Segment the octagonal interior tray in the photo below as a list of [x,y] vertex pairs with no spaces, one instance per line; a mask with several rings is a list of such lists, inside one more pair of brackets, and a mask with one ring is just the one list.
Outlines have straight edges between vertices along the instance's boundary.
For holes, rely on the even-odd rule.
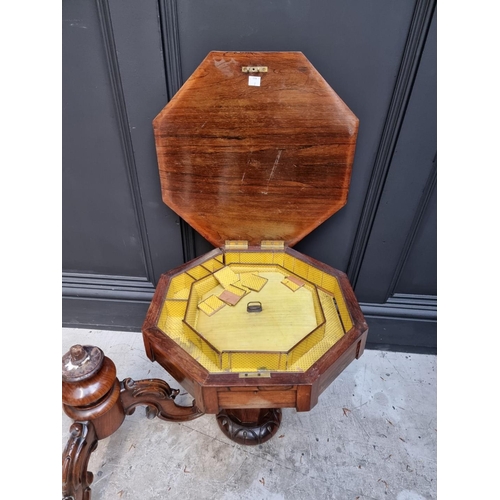
[[[284,371],[289,372],[306,370],[352,328],[352,321],[336,277],[282,251],[221,251],[171,278],[157,325],[162,332],[173,340],[211,373]],[[252,305],[257,305],[257,311],[252,310]]]

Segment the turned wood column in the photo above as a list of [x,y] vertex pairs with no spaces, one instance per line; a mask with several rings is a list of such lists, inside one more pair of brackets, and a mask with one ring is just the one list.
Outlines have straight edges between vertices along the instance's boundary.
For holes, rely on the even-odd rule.
[[116,368],[112,360],[105,356],[99,347],[75,345],[70,350],[62,359],[62,395],[63,409],[68,416],[76,421],[91,421],[95,429],[97,440],[108,437],[120,427],[125,417],[125,413],[120,398],[120,384],[116,376]]
[[75,345],[62,357],[62,399],[64,412],[75,421],[70,428],[70,437],[63,453],[62,468],[62,491],[63,499],[72,500],[90,500],[91,492],[90,485],[93,479],[93,474],[87,471],[90,455],[96,449],[98,440],[108,437],[119,428],[125,418],[125,414],[120,397],[120,385],[116,377],[116,366],[98,347]]

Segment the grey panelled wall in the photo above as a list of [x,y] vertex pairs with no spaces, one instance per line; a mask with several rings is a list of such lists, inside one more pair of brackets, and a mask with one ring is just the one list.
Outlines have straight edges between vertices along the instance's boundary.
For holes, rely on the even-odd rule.
[[[143,275],[145,271],[144,255],[142,250],[140,229],[135,213],[135,202],[128,177],[127,154],[122,145],[120,117],[115,107],[114,92],[106,59],[106,48],[103,42],[96,7],[94,3],[73,1],[71,17],[63,24],[65,40],[63,47],[64,84],[63,91],[63,121],[65,125],[63,133],[63,268],[69,272],[135,276]],[[65,9],[70,4],[65,1]]]
[[174,214],[161,201],[151,122],[210,50],[301,50],[361,120],[348,204],[297,245],[296,249],[348,273],[370,325],[368,346],[430,352],[436,349],[436,196],[435,65],[436,39],[435,2],[430,0],[405,1],[295,0],[285,1],[197,0],[64,0],[63,5],[63,323],[70,326],[139,330],[159,275],[189,259],[208,251],[212,247]]
[[403,345],[415,348],[436,348],[436,147],[436,20],[434,15],[413,87],[390,164],[358,274],[352,273],[355,289],[360,301],[366,302],[364,310],[372,330],[370,342],[390,346],[398,344],[405,328],[414,333],[406,335]]
[[168,100],[157,2],[153,0],[134,1],[130,0],[64,0],[63,5],[63,319],[64,325],[127,329],[139,329],[159,276],[170,267],[182,263],[183,255],[178,218],[161,203],[151,122]]

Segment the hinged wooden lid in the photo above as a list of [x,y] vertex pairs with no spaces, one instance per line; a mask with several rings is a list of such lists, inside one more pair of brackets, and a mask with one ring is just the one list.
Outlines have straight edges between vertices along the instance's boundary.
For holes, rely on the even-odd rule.
[[301,52],[211,52],[154,121],[154,129],[163,201],[213,245],[220,247],[228,240],[247,240],[250,245],[259,245],[264,240],[283,240],[287,246],[292,246],[346,204],[359,121]]

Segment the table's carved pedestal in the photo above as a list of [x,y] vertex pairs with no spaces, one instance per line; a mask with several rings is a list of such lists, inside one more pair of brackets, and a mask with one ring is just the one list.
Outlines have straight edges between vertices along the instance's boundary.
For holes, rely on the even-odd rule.
[[281,409],[278,408],[274,409],[231,409],[223,410],[217,414],[216,418],[219,426],[223,433],[230,439],[239,444],[246,445],[256,445],[264,443],[274,436],[280,425],[282,416]]
[[176,404],[175,399],[179,392],[160,379],[149,379],[137,381],[127,378],[120,383],[116,377],[116,369],[114,364],[98,347],[77,345],[72,347],[68,353],[63,356],[62,365],[63,386],[62,390],[63,408],[65,413],[75,421],[70,428],[70,436],[62,455],[62,495],[64,500],[90,500],[93,474],[87,470],[91,453],[96,449],[99,440],[110,436],[120,427],[127,415],[131,415],[139,405],[146,406],[147,418],[157,417],[163,420],[176,422],[191,420],[203,415],[194,402],[192,406],[181,406]]

